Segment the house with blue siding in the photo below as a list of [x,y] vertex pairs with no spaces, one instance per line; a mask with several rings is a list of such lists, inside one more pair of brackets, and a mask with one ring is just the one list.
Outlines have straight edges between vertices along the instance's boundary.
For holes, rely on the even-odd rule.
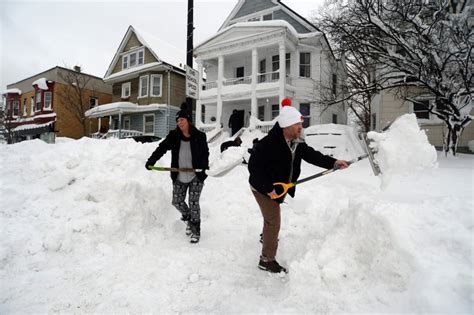
[[[86,112],[86,117],[99,119],[98,130],[90,136],[97,138],[117,137],[121,138],[140,135],[150,135],[164,138],[176,125],[174,117],[185,97],[185,68],[186,53],[177,48],[142,30],[129,26],[112,60],[104,77],[104,81],[112,86],[112,102],[98,106]],[[105,130],[104,126],[108,126],[108,130]]]

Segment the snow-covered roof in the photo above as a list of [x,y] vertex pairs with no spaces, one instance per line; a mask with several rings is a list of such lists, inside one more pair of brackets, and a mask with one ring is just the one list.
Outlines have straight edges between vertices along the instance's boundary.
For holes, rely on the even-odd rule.
[[40,124],[27,124],[21,125],[13,129],[14,132],[21,131],[19,130],[24,130],[40,128],[48,126],[54,123],[54,121],[51,121],[46,123]]
[[109,76],[108,76],[103,80],[108,80],[127,75],[133,73],[137,71],[142,71],[146,69],[150,69],[160,65],[163,63],[159,62],[152,62],[154,63],[149,63],[141,65],[136,67],[130,68],[114,73]]
[[[153,62],[154,66],[164,63],[172,66],[176,68],[184,70],[186,63],[186,51],[176,47],[169,43],[145,31],[137,29],[137,28],[130,25],[104,77],[105,80],[115,77],[143,70],[143,67],[148,68],[148,64],[146,64],[121,71],[117,73],[111,74],[115,66],[120,59],[120,55],[123,51],[125,46],[133,32],[141,44],[148,49],[158,62]],[[193,67],[198,67],[194,62]]]
[[22,94],[22,91],[20,89],[16,88],[11,88],[13,89],[8,89],[3,92],[3,94]]
[[116,115],[119,113],[125,114],[126,113],[130,113],[147,112],[159,110],[165,110],[168,105],[166,104],[137,105],[137,104],[129,102],[116,102],[102,105],[93,108],[85,112],[85,116],[89,118],[95,118],[102,117],[110,115]]
[[47,79],[45,78],[40,78],[36,80],[32,83],[32,86],[36,85],[42,90],[48,90],[47,81]]
[[132,27],[139,41],[153,53],[158,60],[172,65],[178,68],[185,69],[186,61],[186,51],[182,49],[178,48],[163,40],[143,30]]

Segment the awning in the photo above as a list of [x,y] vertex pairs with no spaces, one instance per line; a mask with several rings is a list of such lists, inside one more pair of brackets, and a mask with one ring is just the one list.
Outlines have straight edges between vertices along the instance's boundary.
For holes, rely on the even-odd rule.
[[47,132],[54,132],[54,121],[49,122],[41,124],[29,124],[21,125],[13,129],[12,128],[12,132],[15,136],[19,136],[34,135],[39,134]]
[[[128,102],[114,102],[116,103],[111,103],[97,106],[85,112],[85,116],[88,118],[97,118],[101,117],[112,116],[120,114],[128,114],[144,112],[151,112],[160,110],[161,111],[165,111],[168,106],[167,104],[161,104],[139,105],[134,103]],[[174,107],[173,105],[169,107]]]

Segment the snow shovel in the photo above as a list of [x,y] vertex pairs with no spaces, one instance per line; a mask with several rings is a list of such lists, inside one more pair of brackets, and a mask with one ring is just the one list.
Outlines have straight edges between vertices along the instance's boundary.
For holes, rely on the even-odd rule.
[[[148,166],[149,171],[150,170],[160,171],[181,172],[201,172],[207,170],[205,169],[182,168],[163,167],[159,166]],[[229,171],[235,167],[236,166],[232,166],[232,168],[228,169],[226,169],[218,173],[214,173],[212,172],[207,174],[208,176],[213,177],[221,177],[228,173]]]
[[[276,190],[276,188],[283,191],[281,193],[276,196],[275,196],[270,199],[275,199],[279,198],[283,196],[287,193],[289,189],[296,186],[297,185],[310,180],[329,174],[340,169],[338,166],[335,166],[331,169],[329,169],[311,176],[304,178],[293,183],[284,183],[282,182],[272,183]],[[368,157],[368,154],[365,154],[347,162],[348,166],[354,163],[367,157]]]

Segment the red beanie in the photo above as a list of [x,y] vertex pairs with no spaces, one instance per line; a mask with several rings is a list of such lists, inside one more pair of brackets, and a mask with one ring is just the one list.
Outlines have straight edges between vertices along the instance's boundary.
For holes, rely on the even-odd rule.
[[282,107],[287,106],[291,106],[292,104],[292,102],[290,98],[284,98],[281,102]]

